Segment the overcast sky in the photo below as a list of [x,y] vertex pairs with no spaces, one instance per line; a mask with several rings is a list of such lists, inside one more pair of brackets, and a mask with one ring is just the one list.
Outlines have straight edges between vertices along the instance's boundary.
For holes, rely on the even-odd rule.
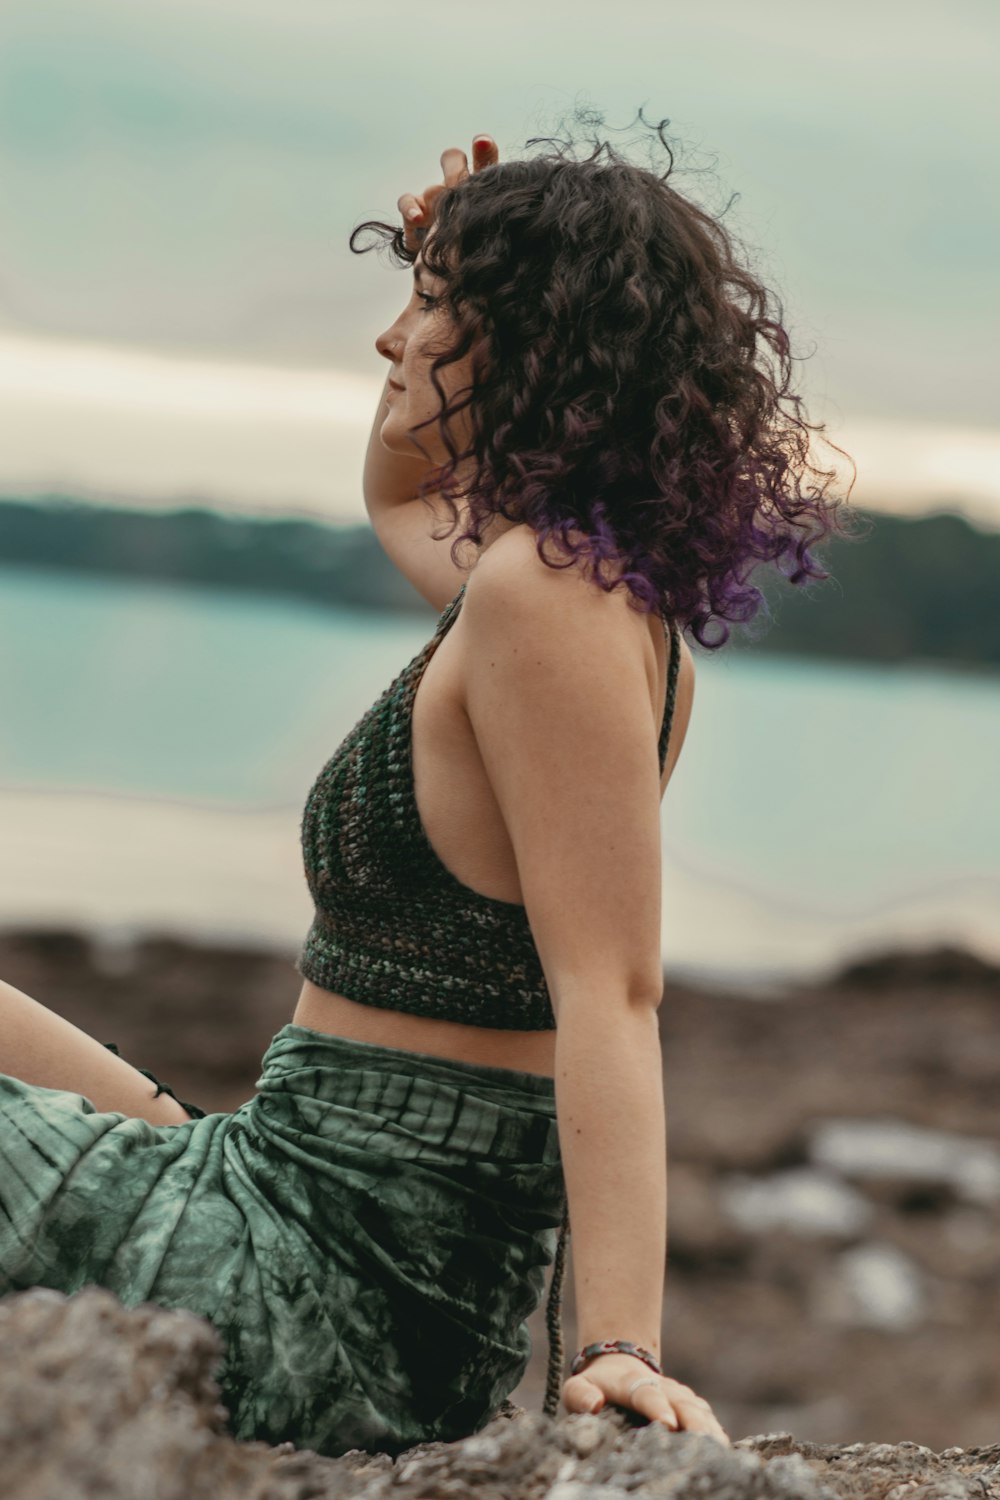
[[[395,217],[398,193],[440,179],[440,152],[489,131],[506,157],[535,154],[528,138],[554,134],[577,102],[605,115],[604,136],[642,165],[667,166],[633,118],[667,119],[679,152],[675,185],[717,213],[737,194],[725,217],[783,303],[810,413],[890,446],[875,468],[913,487],[908,456],[935,493],[966,469],[965,487],[995,494],[1000,322],[999,7],[994,1],[844,0],[822,6],[798,0],[728,0],[682,5],[663,0],[550,0],[475,7],[452,0],[168,0],[4,0],[0,15],[0,396],[7,400],[7,472],[51,478],[56,462],[137,497],[142,473],[156,474],[164,493],[202,475],[249,496],[250,469],[277,499],[317,496],[323,508],[360,511],[358,476],[373,395],[385,367],[373,344],[407,295],[405,277],[371,255],[350,254],[349,232],[366,217]],[[325,387],[259,385],[257,405],[289,430],[249,463],[237,425],[227,429],[220,411],[251,385],[231,375],[233,362],[323,372]],[[140,424],[136,403],[161,424],[190,406],[176,440]],[[159,350],[185,357],[153,380],[136,357]],[[213,361],[212,401],[189,359]],[[92,344],[109,344],[120,363],[83,354]],[[221,462],[197,449],[200,441],[223,445]],[[342,439],[323,417],[336,406]],[[291,472],[289,454],[302,454],[302,474]]]

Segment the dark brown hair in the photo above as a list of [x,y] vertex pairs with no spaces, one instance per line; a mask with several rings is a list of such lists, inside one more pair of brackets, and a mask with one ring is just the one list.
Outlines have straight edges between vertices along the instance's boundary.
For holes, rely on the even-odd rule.
[[[480,542],[482,526],[495,514],[526,523],[536,532],[539,552],[551,566],[567,566],[586,555],[602,588],[625,586],[643,609],[658,609],[712,650],[729,640],[728,621],[748,622],[768,602],[748,577],[757,562],[772,562],[795,586],[830,577],[809,550],[832,533],[856,536],[826,492],[837,473],[812,466],[809,433],[825,429],[805,419],[802,399],[790,390],[793,358],[780,304],[737,256],[735,237],[714,217],[670,185],[675,159],[664,133],[667,120],[652,128],[670,160],[662,176],[631,163],[602,141],[582,161],[571,157],[572,142],[543,137],[526,143],[551,148],[535,158],[506,161],[476,172],[439,196],[424,260],[444,285],[452,339],[434,357],[430,375],[442,404],[436,419],[450,459],[425,474],[420,494],[439,492],[459,524],[455,494],[463,494],[468,528],[454,540]],[[351,249],[362,230],[374,231],[399,266],[415,260],[400,226],[370,220],[353,230]],[[447,400],[436,371],[472,351],[473,382]],[[470,444],[459,453],[446,424],[467,406],[470,410]],[[460,462],[473,460],[473,478],[459,487],[453,478]],[[620,579],[604,579],[599,564],[610,559],[621,566]],[[567,562],[552,563],[542,549],[550,536]],[[705,638],[713,616],[722,622],[718,640]]]

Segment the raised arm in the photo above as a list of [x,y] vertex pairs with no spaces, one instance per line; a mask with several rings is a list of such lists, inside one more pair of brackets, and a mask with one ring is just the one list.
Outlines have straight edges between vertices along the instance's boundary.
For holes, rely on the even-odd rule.
[[[517,527],[484,550],[468,582],[461,615],[467,711],[514,849],[525,905],[556,1013],[556,1104],[571,1223],[579,1343],[629,1339],[659,1356],[666,1246],[666,1126],[657,1009],[662,996],[658,729],[645,666],[646,623],[617,595],[606,595],[576,568],[555,572],[536,557],[534,533]],[[601,1354],[563,1386],[563,1405],[576,1412],[608,1400],[657,1420],[727,1438],[707,1403],[669,1376],[640,1386],[630,1400],[629,1385],[652,1372],[635,1355]]]
[[[455,535],[448,530],[452,513],[435,492],[418,501],[418,489],[432,463],[410,443],[401,444],[398,434],[388,446],[382,435],[390,409],[387,384],[394,372],[399,380],[399,363],[405,332],[400,323],[412,325],[413,319],[406,312],[393,326],[391,341],[384,332],[375,345],[391,362],[378,402],[366,453],[363,475],[364,502],[374,530],[388,557],[439,613],[465,580],[466,569],[453,563],[450,550]],[[416,255],[433,225],[437,201],[444,189],[455,186],[470,174],[466,151],[452,147],[441,154],[443,182],[426,187],[421,195],[406,191],[398,199],[407,247]],[[490,136],[479,136],[473,141],[472,172],[497,162],[498,148]],[[406,277],[406,295],[411,299],[413,318],[421,315],[411,276]]]

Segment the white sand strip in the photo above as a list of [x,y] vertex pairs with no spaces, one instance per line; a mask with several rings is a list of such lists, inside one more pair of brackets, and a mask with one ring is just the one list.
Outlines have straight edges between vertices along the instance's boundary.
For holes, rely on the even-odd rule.
[[[31,336],[0,329],[0,402],[4,411],[4,441],[0,459],[0,491],[34,493],[50,487],[112,503],[163,507],[189,500],[223,509],[314,515],[345,521],[366,520],[361,487],[364,454],[385,372],[373,352],[371,371],[287,367],[156,353],[124,346]],[[853,456],[859,470],[852,505],[915,515],[946,505],[985,527],[1000,528],[1000,429],[829,415],[830,437]],[[845,461],[820,442],[813,454],[818,465],[847,474]]]
[[[64,925],[95,931],[112,940],[126,941],[145,931],[297,952],[312,917],[312,908],[301,865],[298,807],[232,812],[178,802],[70,792],[0,790],[3,859],[0,863],[0,927]],[[888,948],[923,948],[946,940],[1000,963],[1000,890],[996,881],[970,875],[935,888],[927,886],[865,908],[851,907],[849,891],[837,913],[820,909],[806,897],[780,895],[764,881],[752,889],[668,843],[663,882],[663,960],[669,974],[723,980],[750,991],[822,973],[857,953]]]

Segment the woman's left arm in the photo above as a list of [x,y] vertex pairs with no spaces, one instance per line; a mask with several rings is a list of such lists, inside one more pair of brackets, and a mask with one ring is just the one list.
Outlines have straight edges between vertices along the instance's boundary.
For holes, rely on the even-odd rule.
[[[556,1101],[571,1223],[580,1341],[628,1340],[658,1354],[665,1265],[666,1207],[665,1109],[656,1010],[662,996],[659,730],[649,692],[646,655],[648,631],[644,618],[595,586],[577,568],[551,569],[536,554],[534,533],[516,527],[486,547],[469,577],[459,622],[466,710],[514,850],[525,907],[556,1015]],[[564,1386],[564,1404],[582,1411],[597,1395],[662,1421],[674,1410],[682,1426],[726,1437],[707,1404],[681,1383],[664,1376],[629,1393],[629,1387],[651,1370],[632,1354],[601,1354]]]

